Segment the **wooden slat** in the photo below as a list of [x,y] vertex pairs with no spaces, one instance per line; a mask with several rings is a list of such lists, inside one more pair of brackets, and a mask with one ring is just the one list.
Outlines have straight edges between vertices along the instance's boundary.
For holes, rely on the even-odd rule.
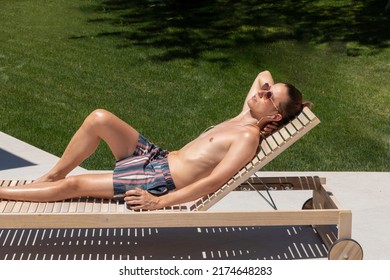
[[1,187],[5,186],[3,187],[8,186],[8,183],[11,181],[7,180],[2,180],[0,184]]
[[293,126],[294,126],[297,131],[301,130],[304,126],[303,125],[299,120],[300,119],[296,119],[291,122]]
[[63,201],[57,201],[59,202],[54,202],[54,206],[52,210],[53,213],[60,213],[63,205]]
[[271,150],[275,150],[278,146],[279,148],[279,146],[275,140],[274,141],[273,137],[266,137],[268,138],[264,140],[268,143],[268,144],[271,149]]
[[267,142],[268,141],[262,141],[261,146],[261,148],[265,155],[267,155],[271,154],[272,151]]
[[94,199],[92,198],[87,198],[86,200],[85,209],[84,207],[84,212],[88,213],[92,213],[93,207],[93,203]]
[[78,203],[78,199],[71,199],[69,203],[69,207],[68,212],[71,213],[76,213],[77,211]]
[[85,199],[81,198],[78,200],[76,212],[80,213],[84,213],[85,212],[85,208],[86,204]]
[[31,202],[23,202],[23,204],[20,210],[20,213],[27,213],[30,207]]
[[305,107],[302,112],[306,117],[307,115],[307,118],[311,121],[315,120],[317,118],[311,110],[307,107]]
[[93,203],[92,212],[95,213],[100,213],[101,211],[102,199],[94,199]]
[[266,157],[266,156],[263,150],[261,150],[257,156],[260,161],[261,159],[261,161],[265,159]]
[[8,203],[8,201],[6,200],[1,200],[0,203],[0,213],[3,213],[5,208],[6,208],[6,207]]
[[34,213],[38,212],[36,211],[38,207],[38,204],[40,203],[35,202],[31,202],[28,209],[28,213]]
[[279,131],[275,132],[272,136],[273,136],[276,143],[280,146],[285,142],[281,135]]
[[61,213],[67,213],[69,212],[70,204],[71,206],[71,202],[70,200],[66,200],[62,202],[61,211]]
[[55,202],[50,202],[52,203],[46,203],[46,205],[44,211],[46,213],[52,213],[55,205]]
[[286,126],[286,128],[292,137],[293,136],[297,133],[297,131],[293,125],[291,124],[293,123],[288,123]]
[[303,114],[299,114],[298,117],[297,117],[304,126],[308,124],[310,121],[310,120],[306,115],[302,113]]
[[3,213],[8,213],[12,212],[13,207],[14,209],[15,201],[8,201],[8,204],[7,202],[5,209],[4,207]]
[[111,201],[110,204],[111,205],[110,212],[118,213],[120,208],[119,203],[118,201]]
[[45,209],[47,205],[47,203],[45,202],[39,202],[37,206],[36,212],[39,213],[44,213]]
[[105,213],[109,212],[109,207],[107,203],[104,202],[106,201],[102,199],[100,202],[100,211],[101,213]]
[[291,138],[291,136],[288,131],[285,127],[284,127],[280,129],[279,132],[281,136],[282,136],[285,141],[286,141]]
[[13,213],[18,213],[20,212],[23,205],[23,203],[24,202],[18,201],[14,203],[14,206],[12,210]]

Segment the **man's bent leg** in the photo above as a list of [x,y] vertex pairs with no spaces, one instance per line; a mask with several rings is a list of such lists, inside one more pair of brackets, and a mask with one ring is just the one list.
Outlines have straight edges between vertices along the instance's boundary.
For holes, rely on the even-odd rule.
[[118,160],[131,155],[135,150],[138,140],[139,133],[132,127],[122,120],[106,110],[99,109],[92,112],[85,120],[82,125],[72,138],[59,161],[47,174],[36,180],[36,182],[47,182],[59,180],[65,178],[65,176],[86,159],[96,150],[101,140],[105,141],[109,146],[115,158]]

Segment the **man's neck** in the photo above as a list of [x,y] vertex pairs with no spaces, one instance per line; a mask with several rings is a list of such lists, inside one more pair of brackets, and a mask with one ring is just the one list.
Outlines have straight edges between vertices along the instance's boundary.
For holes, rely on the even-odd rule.
[[258,118],[254,117],[250,109],[248,109],[248,110],[241,113],[236,117],[237,121],[241,122],[243,124],[241,125],[246,125],[255,126],[262,130],[266,124],[266,120],[262,117],[259,118],[261,119],[256,119]]

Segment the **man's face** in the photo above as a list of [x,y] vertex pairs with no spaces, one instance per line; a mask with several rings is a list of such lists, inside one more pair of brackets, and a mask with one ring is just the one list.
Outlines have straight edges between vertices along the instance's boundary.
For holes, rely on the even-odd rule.
[[253,96],[248,102],[249,107],[254,111],[263,115],[273,115],[280,114],[280,104],[287,101],[287,90],[286,86],[282,83],[278,83],[273,85],[264,84],[261,88],[258,93]]

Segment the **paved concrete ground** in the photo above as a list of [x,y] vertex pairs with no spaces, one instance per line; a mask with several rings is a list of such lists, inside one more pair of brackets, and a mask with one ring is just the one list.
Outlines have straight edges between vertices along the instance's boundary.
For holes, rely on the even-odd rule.
[[[261,176],[317,176],[326,177],[328,186],[344,208],[352,210],[353,218],[353,228],[352,237],[362,245],[364,252],[364,260],[390,260],[390,244],[387,239],[390,234],[390,172],[313,172],[261,172]],[[0,179],[35,179],[49,169],[59,158],[1,132],[0,131]],[[245,192],[236,192],[229,195],[214,208],[215,210],[224,209],[236,209],[238,205],[242,210],[258,209],[266,206],[262,200],[254,200],[253,195]],[[305,198],[289,194],[274,197],[276,203],[288,208],[300,207]],[[94,172],[78,167],[71,173],[76,174],[87,172]]]

